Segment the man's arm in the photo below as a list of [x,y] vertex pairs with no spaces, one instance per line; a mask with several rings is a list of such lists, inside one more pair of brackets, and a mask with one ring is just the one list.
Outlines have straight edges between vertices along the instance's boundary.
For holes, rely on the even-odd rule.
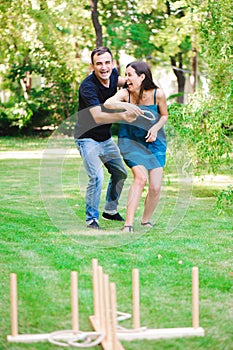
[[120,112],[111,113],[105,112],[102,111],[101,106],[96,106],[91,108],[90,107],[90,112],[94,120],[97,124],[110,124],[116,122],[124,121],[130,123],[136,120],[138,116],[142,114],[142,112],[137,106],[138,110],[129,111],[127,110]]
[[136,105],[131,104],[123,101],[127,100],[128,93],[126,89],[122,89],[117,92],[114,96],[106,100],[104,104],[104,107],[111,110],[121,110],[118,112],[109,113],[105,112],[102,112],[101,107],[97,106],[90,109],[91,115],[92,113],[93,118],[97,124],[102,123],[102,124],[111,123],[122,121],[128,122],[132,122],[136,120],[138,116],[139,116],[145,113]]

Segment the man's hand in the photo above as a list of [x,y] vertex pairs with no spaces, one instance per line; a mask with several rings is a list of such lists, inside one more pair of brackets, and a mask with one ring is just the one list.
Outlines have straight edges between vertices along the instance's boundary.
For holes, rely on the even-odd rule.
[[131,123],[132,122],[136,120],[138,116],[144,114],[144,112],[137,106],[132,104],[126,103],[120,105],[121,112],[108,113],[101,110],[101,106],[96,106],[91,108],[90,111],[94,121],[98,124],[107,124],[115,122],[124,121]]
[[124,107],[125,111],[122,116],[124,121],[129,122],[129,123],[134,121],[138,118],[137,117],[144,114],[144,111],[142,110],[136,105],[128,103],[122,103],[123,107]]
[[144,113],[138,106],[131,104],[126,104],[128,105],[123,108],[127,110],[122,114],[123,119],[121,119],[127,122],[127,123],[131,123],[135,121],[139,116],[144,114]]

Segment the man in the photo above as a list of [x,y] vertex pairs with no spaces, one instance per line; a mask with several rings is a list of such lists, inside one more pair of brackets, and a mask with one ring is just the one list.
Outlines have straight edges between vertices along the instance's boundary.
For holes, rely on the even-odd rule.
[[136,106],[127,108],[125,111],[111,113],[105,110],[102,105],[107,99],[115,94],[118,86],[123,86],[125,82],[124,78],[118,76],[118,72],[114,67],[112,53],[107,47],[101,47],[93,50],[91,54],[91,67],[93,71],[80,85],[79,94],[79,106],[78,121],[75,126],[75,142],[83,160],[85,169],[89,178],[86,194],[86,219],[87,227],[95,229],[99,229],[99,206],[104,175],[102,164],[106,167],[111,176],[109,182],[106,195],[106,201],[102,217],[107,220],[111,220],[124,221],[124,220],[117,210],[118,201],[120,196],[127,173],[122,161],[119,151],[111,136],[111,123],[118,121],[132,122],[143,112]]

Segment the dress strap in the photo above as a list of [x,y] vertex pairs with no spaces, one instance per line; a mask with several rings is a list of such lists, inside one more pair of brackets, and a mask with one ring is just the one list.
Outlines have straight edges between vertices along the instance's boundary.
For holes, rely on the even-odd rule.
[[130,103],[130,93],[128,89],[127,88],[128,94],[128,103]]
[[156,106],[156,88],[154,91],[154,103]]

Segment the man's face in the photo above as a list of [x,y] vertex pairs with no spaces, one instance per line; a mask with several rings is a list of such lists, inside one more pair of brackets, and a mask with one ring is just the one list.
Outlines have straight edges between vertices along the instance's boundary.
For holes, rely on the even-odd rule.
[[113,62],[110,53],[106,52],[105,54],[99,55],[95,54],[93,58],[94,63],[90,65],[92,66],[92,68],[94,71],[96,76],[100,82],[104,85],[108,85],[110,80],[110,76],[112,72],[113,66]]

